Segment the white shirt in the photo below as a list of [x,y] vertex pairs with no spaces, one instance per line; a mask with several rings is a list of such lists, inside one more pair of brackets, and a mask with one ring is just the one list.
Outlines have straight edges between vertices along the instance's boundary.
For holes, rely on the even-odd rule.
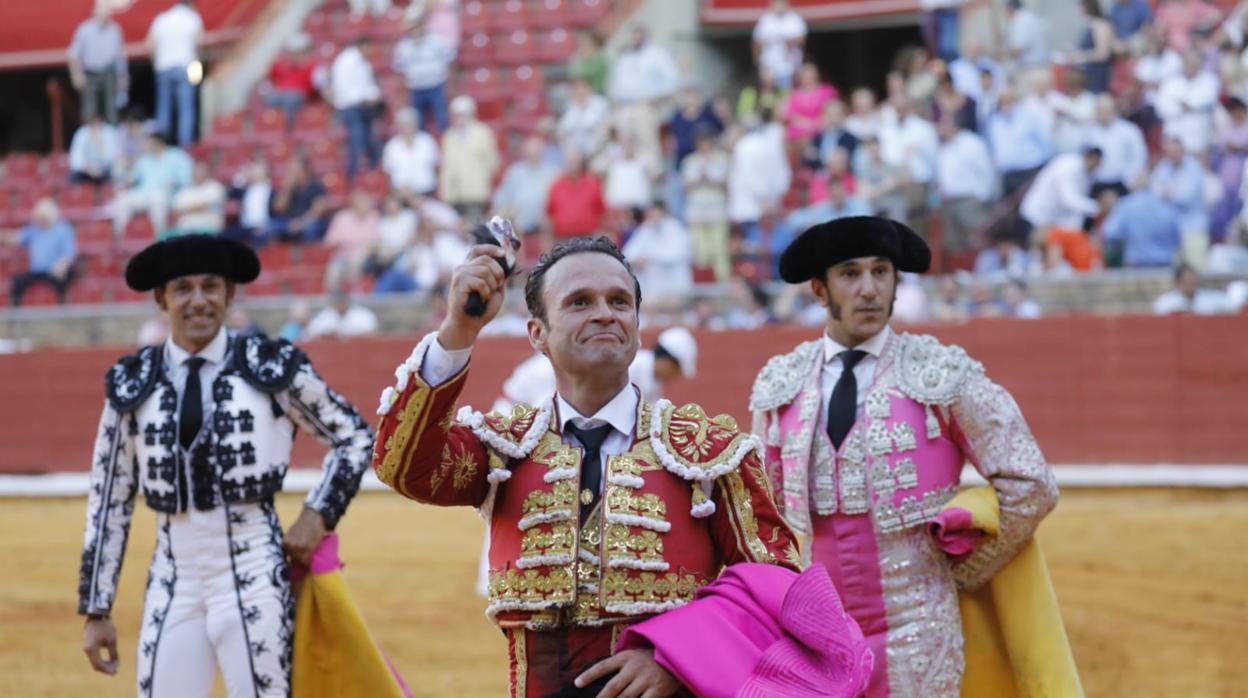
[[330,83],[333,106],[337,109],[345,109],[358,106],[380,99],[381,93],[376,81],[372,67],[359,49],[354,46],[348,46],[335,57],[330,70]]
[[1038,228],[1058,227],[1076,229],[1082,227],[1083,219],[1087,216],[1095,215],[1099,209],[1097,202],[1089,197],[1090,181],[1082,154],[1069,153],[1054,157],[1039,173],[1021,202],[1020,213],[1026,221]]
[[223,326],[205,348],[193,355],[173,341],[172,336],[166,339],[164,345],[164,360],[166,376],[173,385],[178,398],[178,418],[180,419],[181,402],[189,376],[189,369],[185,364],[186,360],[195,356],[206,360],[199,370],[203,424],[208,424],[214,407],[212,385],[223,369],[228,346],[228,330]]
[[627,49],[621,52],[612,63],[608,93],[617,104],[658,99],[674,94],[678,85],[678,71],[675,63],[666,49],[652,42],[648,42],[637,50]]
[[410,247],[415,238],[419,219],[413,210],[403,209],[392,215],[383,214],[378,223],[378,237],[376,243],[376,251],[383,261],[388,261],[396,257]]
[[331,335],[342,337],[349,337],[372,333],[378,331],[379,323],[377,317],[371,310],[359,305],[351,305],[345,314],[341,314],[332,306],[325,308],[312,318],[305,330],[305,337],[309,339],[320,336]]
[[[853,349],[868,352],[854,366],[853,371],[857,388],[856,405],[858,414],[860,414],[868,392],[874,380],[874,372],[886,343],[891,334],[891,329],[886,325],[879,333]],[[827,408],[836,384],[843,372],[844,365],[838,355],[847,349],[825,333],[823,337],[824,363],[820,374],[821,412],[821,424],[826,428]]]
[[1047,66],[1050,56],[1046,24],[1037,14],[1026,8],[1018,8],[1010,19],[1007,31],[1006,46],[1013,51],[1018,51],[1017,66],[1025,68],[1042,67]]
[[934,179],[939,145],[939,138],[936,130],[932,123],[916,115],[912,114],[894,124],[885,124],[879,135],[882,156],[886,163],[907,169],[912,180],[917,183],[929,183]]
[[593,94],[582,104],[572,101],[568,102],[557,128],[561,141],[575,148],[584,155],[592,155],[600,149],[607,137],[607,126],[611,113],[610,103],[605,96]]
[[153,46],[153,70],[158,73],[169,69],[184,68],[197,59],[197,49],[204,30],[202,19],[196,11],[185,5],[177,4],[156,16],[149,30],[148,40]]
[[1182,59],[1177,52],[1168,49],[1160,54],[1150,54],[1142,56],[1137,60],[1134,70],[1134,77],[1145,85],[1145,101],[1150,104],[1155,103],[1160,84],[1166,80],[1182,74],[1183,64]]
[[1213,126],[1213,111],[1219,95],[1219,82],[1216,76],[1207,72],[1202,72],[1191,78],[1181,74],[1163,81],[1157,95],[1155,107],[1164,124],[1164,134],[1179,138],[1189,154],[1201,154],[1207,149],[1211,141]]
[[1065,93],[1054,90],[1048,93],[1045,100],[1054,115],[1053,136],[1053,143],[1058,153],[1077,152],[1086,141],[1088,130],[1095,118],[1095,97],[1092,93],[1085,91],[1073,97]]
[[437,166],[439,162],[439,150],[437,142],[427,133],[420,131],[415,134],[410,142],[401,135],[396,135],[387,142],[383,150],[382,159],[382,169],[389,175],[392,187],[422,194],[432,192],[437,186]]
[[1198,315],[1213,315],[1233,312],[1233,306],[1229,303],[1226,295],[1222,292],[1209,289],[1197,289],[1194,299],[1189,299],[1177,289],[1172,289],[1155,300],[1152,311],[1157,315],[1163,315],[1177,313],[1190,313]]
[[106,171],[113,167],[119,155],[119,139],[115,127],[105,123],[94,129],[89,125],[83,125],[76,130],[71,141],[68,157],[68,164],[71,171],[82,172],[91,169]]
[[1120,182],[1127,184],[1147,170],[1149,157],[1146,143],[1142,131],[1133,123],[1121,118],[1117,118],[1109,124],[1094,123],[1087,128],[1086,144],[1099,148],[1102,152],[1101,164],[1093,175],[1096,182]]
[[622,251],[628,260],[638,268],[638,276],[648,295],[655,298],[667,298],[687,294],[693,286],[692,265],[694,256],[692,236],[687,228],[678,220],[670,215],[655,223],[646,222],[637,227]]
[[[203,182],[191,184],[179,190],[172,199],[171,208],[176,217],[175,227],[192,231],[208,231],[219,232],[224,228],[227,193],[225,186],[219,182],[211,179]],[[203,207],[208,207],[202,210],[195,210]]]
[[406,86],[411,89],[427,89],[446,83],[448,76],[448,70],[456,56],[456,49],[442,37],[434,33],[429,32],[418,38],[410,36],[404,37],[395,46],[392,63],[395,70],[403,75]]
[[790,9],[782,14],[769,10],[760,17],[753,31],[753,41],[760,45],[759,62],[760,68],[770,70],[781,83],[789,83],[801,62],[802,49],[794,44],[807,35],[807,25],[798,13]]
[[782,131],[778,133],[768,126],[747,133],[739,139],[733,148],[728,185],[728,207],[730,220],[737,222],[752,222],[760,219],[765,208],[780,201],[788,190],[791,174],[789,163],[784,148]]
[[269,207],[272,189],[271,181],[251,183],[245,190],[240,206],[240,224],[247,229],[254,229],[264,227],[269,221]]
[[603,199],[608,208],[617,209],[646,208],[653,200],[651,183],[653,170],[646,159],[639,152],[628,159],[621,153],[615,153],[606,170],[603,189]]
[[995,168],[987,145],[983,138],[971,132],[963,130],[948,141],[941,144],[937,164],[937,180],[940,196],[948,199],[969,197],[987,203],[994,195],[999,178]]

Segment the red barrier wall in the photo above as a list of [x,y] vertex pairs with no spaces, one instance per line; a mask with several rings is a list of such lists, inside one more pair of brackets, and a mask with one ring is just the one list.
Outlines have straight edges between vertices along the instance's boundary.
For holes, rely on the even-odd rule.
[[[1062,463],[1240,463],[1248,461],[1248,349],[1248,319],[1241,317],[1068,317],[1028,321],[994,320],[925,329],[944,341],[960,344],[985,364],[990,376],[1014,393],[1050,461]],[[123,349],[49,350],[0,358],[0,473],[30,473],[86,469],[102,399],[102,375]],[[754,375],[768,357],[818,334],[810,329],[785,327],[759,332],[699,333],[701,355],[697,379],[672,386],[670,396],[676,401],[699,401],[710,412],[731,412],[748,429],[745,404]],[[393,369],[409,354],[416,337],[312,343],[306,347],[319,371],[372,420],[380,390],[393,382]],[[488,409],[504,379],[529,350],[524,339],[484,339],[474,352],[472,372],[461,403]],[[296,444],[295,464],[317,465],[324,449],[304,435]]]

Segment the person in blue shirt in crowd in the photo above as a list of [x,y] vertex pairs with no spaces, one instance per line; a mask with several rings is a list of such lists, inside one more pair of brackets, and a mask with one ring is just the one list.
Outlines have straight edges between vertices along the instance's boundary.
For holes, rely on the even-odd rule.
[[32,211],[32,221],[15,233],[5,236],[6,241],[15,243],[26,249],[29,260],[28,270],[13,277],[10,289],[11,306],[18,307],[26,290],[35,283],[47,283],[55,290],[59,303],[65,304],[68,290],[73,278],[73,267],[77,254],[75,232],[72,226],[60,217],[59,209],[51,198],[43,198],[36,203]]
[[868,216],[873,214],[870,206],[862,198],[847,194],[844,177],[832,175],[827,179],[827,199],[793,211],[787,218],[788,225],[794,230],[800,232],[816,224],[841,218],[856,216]]
[[1110,256],[1121,256],[1123,266],[1135,268],[1146,267],[1167,267],[1172,264],[1181,247],[1181,232],[1177,210],[1149,189],[1140,189],[1119,200],[1114,206],[1102,225],[1102,233],[1107,246],[1116,253]]

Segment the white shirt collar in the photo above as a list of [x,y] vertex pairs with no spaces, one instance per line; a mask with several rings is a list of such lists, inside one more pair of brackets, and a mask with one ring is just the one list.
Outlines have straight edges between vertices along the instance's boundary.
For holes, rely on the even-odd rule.
[[556,393],[555,399],[560,421],[561,432],[570,421],[578,428],[596,427],[604,423],[609,424],[617,431],[626,435],[633,435],[636,425],[636,416],[639,399],[636,388],[630,383],[591,417],[585,417]]
[[[206,347],[195,355],[206,360],[209,364],[220,364],[224,359],[228,345],[228,331],[223,325],[217,334]],[[166,353],[172,368],[180,367],[192,354],[175,343],[171,337],[166,340]]]
[[[891,333],[891,328],[887,325],[881,331],[871,338],[853,348],[857,350],[861,350],[878,359],[881,355]],[[825,363],[835,360],[840,353],[848,349],[831,338],[825,331],[823,336],[824,358]]]

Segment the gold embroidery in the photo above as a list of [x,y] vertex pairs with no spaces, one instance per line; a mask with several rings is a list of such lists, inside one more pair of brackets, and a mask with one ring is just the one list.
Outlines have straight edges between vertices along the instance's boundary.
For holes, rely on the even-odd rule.
[[490,573],[489,593],[491,600],[504,601],[567,603],[573,598],[573,579],[569,567],[554,567],[541,570],[533,569],[520,570],[512,569]]
[[749,493],[739,472],[734,471],[722,476],[716,483],[722,486],[726,485],[726,495],[731,509],[729,520],[743,552],[748,551],[751,559],[757,562],[776,563],[775,557],[761,539],[758,523],[754,516],[753,507]]
[[453,406],[439,423],[439,427],[444,434],[449,433],[455,422],[455,414],[456,410]]
[[[673,601],[688,601],[699,588],[709,582],[707,578],[695,573],[680,574],[675,572],[660,573],[650,572],[634,572],[623,569],[604,569],[603,574],[603,585],[602,598],[605,606],[635,603],[663,603]],[[645,614],[653,612],[644,610],[633,613],[619,611],[627,615]]]
[[574,514],[577,498],[577,490],[576,483],[571,480],[565,480],[555,483],[551,491],[536,490],[527,494],[522,504],[522,519],[534,516],[545,518],[550,521],[552,517],[569,518]]
[[605,551],[609,561],[626,560],[663,561],[663,544],[659,533],[648,530],[641,530],[636,533],[631,532],[630,527],[620,524],[611,524],[607,526]]
[[512,641],[512,658],[515,669],[512,691],[513,698],[527,698],[527,675],[528,665],[526,639],[526,631],[522,626],[509,631]]
[[553,525],[547,530],[537,527],[527,530],[521,542],[521,559],[541,556],[545,557],[559,555],[571,557],[574,550],[575,531],[570,522],[562,522]]
[[384,454],[381,465],[377,469],[378,478],[383,482],[407,494],[401,487],[401,480],[407,465],[404,461],[404,454],[411,439],[420,435],[424,423],[417,423],[419,418],[431,396],[431,390],[418,383],[405,405],[395,418],[395,428],[384,444]]
[[641,517],[659,522],[666,522],[666,504],[661,498],[654,494],[648,494],[636,495],[627,488],[619,486],[612,486],[607,489],[608,508],[611,513]]
[[449,444],[445,444],[441,453],[439,464],[430,475],[430,496],[436,495],[437,491],[445,480],[447,472],[451,469],[453,463]]
[[530,457],[533,462],[546,466],[550,470],[570,468],[579,469],[580,461],[580,452],[577,448],[564,444],[558,435],[548,431],[541,438]]
[[464,451],[456,456],[453,461],[454,470],[453,481],[453,485],[456,490],[461,490],[469,486],[475,477],[477,470],[477,464],[472,453],[468,451]]
[[734,420],[724,415],[708,419],[702,408],[694,403],[672,410],[667,410],[662,416],[662,438],[674,457],[686,467],[703,470],[709,470],[733,458],[741,444],[750,435],[738,432]]

